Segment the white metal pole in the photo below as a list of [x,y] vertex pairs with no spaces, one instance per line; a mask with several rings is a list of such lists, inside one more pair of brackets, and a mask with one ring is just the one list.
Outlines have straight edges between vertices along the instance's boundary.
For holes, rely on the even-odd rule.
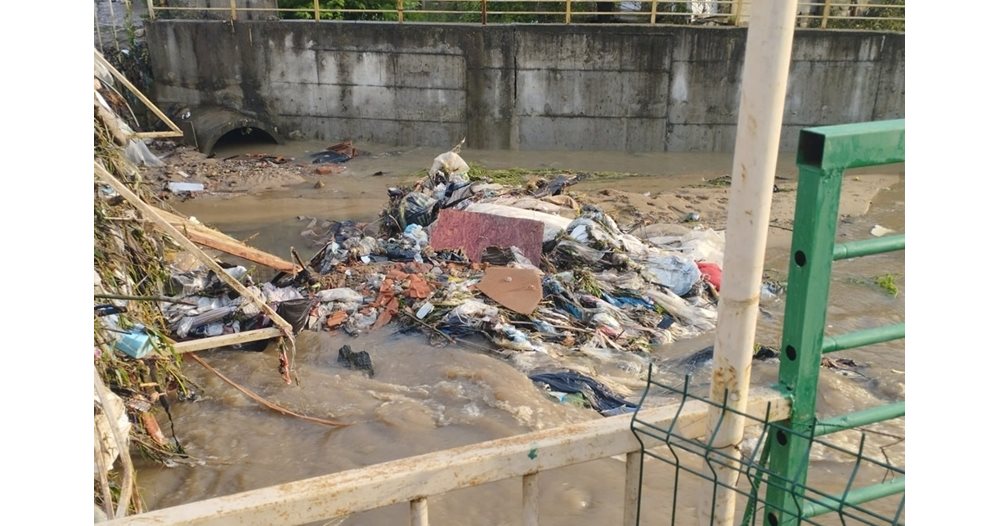
[[[795,0],[758,0],[752,3],[741,86],[741,95],[726,230],[726,239],[712,374],[711,399],[720,405],[728,394],[727,407],[743,412],[746,408],[762,275],[791,51],[797,4]],[[735,517],[735,491],[725,489],[724,485],[735,487],[739,473],[737,465],[720,465],[717,461],[713,463],[718,482],[707,481],[699,511],[701,524],[732,525]],[[711,447],[739,459],[739,444],[743,438],[744,419],[713,407],[707,420],[710,432],[723,419]],[[710,476],[712,472],[706,464],[704,472]]]

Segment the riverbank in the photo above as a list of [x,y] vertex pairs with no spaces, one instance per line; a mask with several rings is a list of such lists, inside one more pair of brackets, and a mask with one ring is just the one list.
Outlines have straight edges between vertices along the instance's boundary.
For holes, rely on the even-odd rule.
[[[220,351],[202,353],[213,365],[269,399],[308,414],[337,415],[356,423],[349,428],[333,431],[266,412],[200,368],[185,368],[202,388],[197,402],[175,406],[178,435],[198,465],[179,465],[168,471],[149,463],[140,467],[150,508],[158,508],[292,480],[600,416],[594,411],[556,402],[514,366],[488,353],[453,345],[439,347],[390,323],[384,328],[352,337],[340,332],[302,332],[297,339],[299,350],[296,361],[302,385],[286,386],[274,370],[272,354]],[[201,195],[174,205],[181,211],[273,253],[284,254],[290,245],[309,255],[318,248],[301,235],[309,223],[296,217],[373,222],[386,203],[386,188],[411,184],[434,156],[416,149],[350,160],[342,173],[326,176],[303,174],[305,181],[281,189],[262,188],[241,194]],[[688,173],[618,177],[586,178],[566,191],[578,201],[596,203],[616,219],[621,229],[638,235],[657,224],[686,229],[697,226],[722,229],[725,223],[725,159],[707,158],[687,166]],[[829,397],[820,401],[820,411],[832,415],[903,396],[903,351],[901,342],[848,355],[863,365],[853,371],[825,371],[821,382]],[[902,294],[896,298],[862,281],[878,272],[902,272],[902,256],[852,266],[834,277],[829,323],[839,331],[859,328],[878,318],[902,319]],[[899,173],[850,175],[844,185],[842,235],[866,236],[875,223],[902,231],[902,177]],[[571,479],[542,480],[549,510],[561,510],[555,524],[615,518],[617,504],[600,498],[607,480],[617,480],[619,467],[610,462],[579,468]],[[794,173],[784,158],[775,195],[767,267],[779,281],[785,270],[794,200]],[[509,153],[461,152],[471,164],[500,169],[531,167],[582,174],[571,155],[538,156],[534,165]],[[679,380],[685,372],[672,367],[678,360],[712,343],[712,333],[649,353],[667,379]],[[374,379],[337,363],[338,349],[346,344],[369,353],[378,372]],[[773,346],[777,340],[784,303],[763,304],[758,340]],[[596,378],[615,378],[615,386],[632,396],[641,391],[641,378],[629,378],[614,366],[593,366]],[[459,499],[449,496],[434,505],[435,513],[459,522],[466,515]],[[389,523],[404,510],[389,508],[346,520],[345,524]],[[756,364],[754,384],[767,386],[776,379],[776,363]],[[628,156],[596,156],[601,162],[637,173]],[[488,522],[503,522],[507,511],[486,503],[481,511]],[[475,495],[504,495],[507,488],[481,488]],[[295,448],[274,448],[275,438],[295,441]],[[890,434],[902,434],[902,422],[879,428]],[[660,165],[664,160],[639,157],[636,164]],[[901,462],[902,446],[887,451]],[[698,221],[683,221],[692,213],[699,213]],[[276,149],[267,155],[287,155]]]

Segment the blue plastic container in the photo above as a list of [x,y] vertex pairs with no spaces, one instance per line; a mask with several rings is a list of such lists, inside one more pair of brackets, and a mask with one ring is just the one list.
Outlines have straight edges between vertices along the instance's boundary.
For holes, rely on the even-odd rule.
[[115,343],[115,349],[133,358],[140,359],[145,357],[151,352],[153,347],[151,339],[144,326],[137,325],[132,327],[128,333],[123,334],[119,340]]

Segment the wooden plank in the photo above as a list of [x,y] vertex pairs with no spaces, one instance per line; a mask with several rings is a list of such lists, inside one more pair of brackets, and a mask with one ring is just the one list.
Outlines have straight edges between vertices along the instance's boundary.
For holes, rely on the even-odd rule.
[[639,515],[639,502],[638,500],[641,482],[642,453],[638,451],[628,452],[626,459],[626,469],[625,486],[623,526],[629,526],[638,525]]
[[[104,523],[110,525],[135,524],[182,524],[190,525],[213,524],[269,525],[306,523],[345,515],[505,479],[637,451],[640,446],[630,428],[632,415],[619,415],[422,455],[149,512],[123,520]],[[681,409],[676,404],[645,410],[641,414],[643,421],[666,427],[677,417],[674,432],[692,438],[703,436],[708,424],[707,404],[689,400]],[[746,413],[762,420],[770,403],[770,419],[775,422],[789,416],[787,400],[774,389],[752,389]]]
[[206,254],[166,220],[158,215],[151,206],[147,204],[126,186],[118,180],[103,166],[98,161],[94,162],[95,175],[111,186],[128,201],[146,218],[153,221],[170,237],[215,272],[217,276],[239,294],[255,303],[276,325],[282,329],[284,335],[289,337],[290,343],[294,347],[294,337],[291,325],[280,316],[268,305],[222,269],[217,262]]
[[539,498],[538,473],[533,473],[522,476],[522,526],[539,526]]
[[173,347],[176,353],[180,354],[222,347],[231,345],[282,337],[281,329],[271,328],[257,329],[243,332],[174,343]]
[[134,134],[135,137],[140,139],[155,138],[170,138],[183,137],[183,133],[179,132],[169,131],[156,131],[154,132],[139,132]]
[[95,49],[94,52],[95,60],[108,69],[112,75],[124,85],[148,108],[162,121],[170,127],[172,131],[183,135],[183,133],[177,125],[168,117],[122,74],[113,66]]
[[426,498],[418,498],[410,502],[410,526],[429,526],[429,516],[427,500]]
[[203,225],[195,224],[182,217],[155,207],[150,207],[154,212],[173,226],[184,233],[188,238],[196,243],[281,271],[296,274],[301,269],[293,263],[245,244],[229,236]]

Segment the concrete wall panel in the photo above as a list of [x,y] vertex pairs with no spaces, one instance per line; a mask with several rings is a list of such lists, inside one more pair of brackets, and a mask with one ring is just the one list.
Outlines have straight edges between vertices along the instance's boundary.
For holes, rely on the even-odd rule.
[[[146,25],[155,87],[152,95],[165,107],[220,105],[248,113],[270,116],[286,135],[298,131],[306,136],[330,140],[352,139],[392,144],[449,147],[466,135],[469,148],[661,151],[729,151],[734,146],[746,28],[552,25],[495,26],[291,21],[239,21],[231,25],[213,21],[160,19]],[[795,35],[782,134],[783,148],[794,148],[800,127],[904,116],[904,39],[903,34],[799,29]]]

